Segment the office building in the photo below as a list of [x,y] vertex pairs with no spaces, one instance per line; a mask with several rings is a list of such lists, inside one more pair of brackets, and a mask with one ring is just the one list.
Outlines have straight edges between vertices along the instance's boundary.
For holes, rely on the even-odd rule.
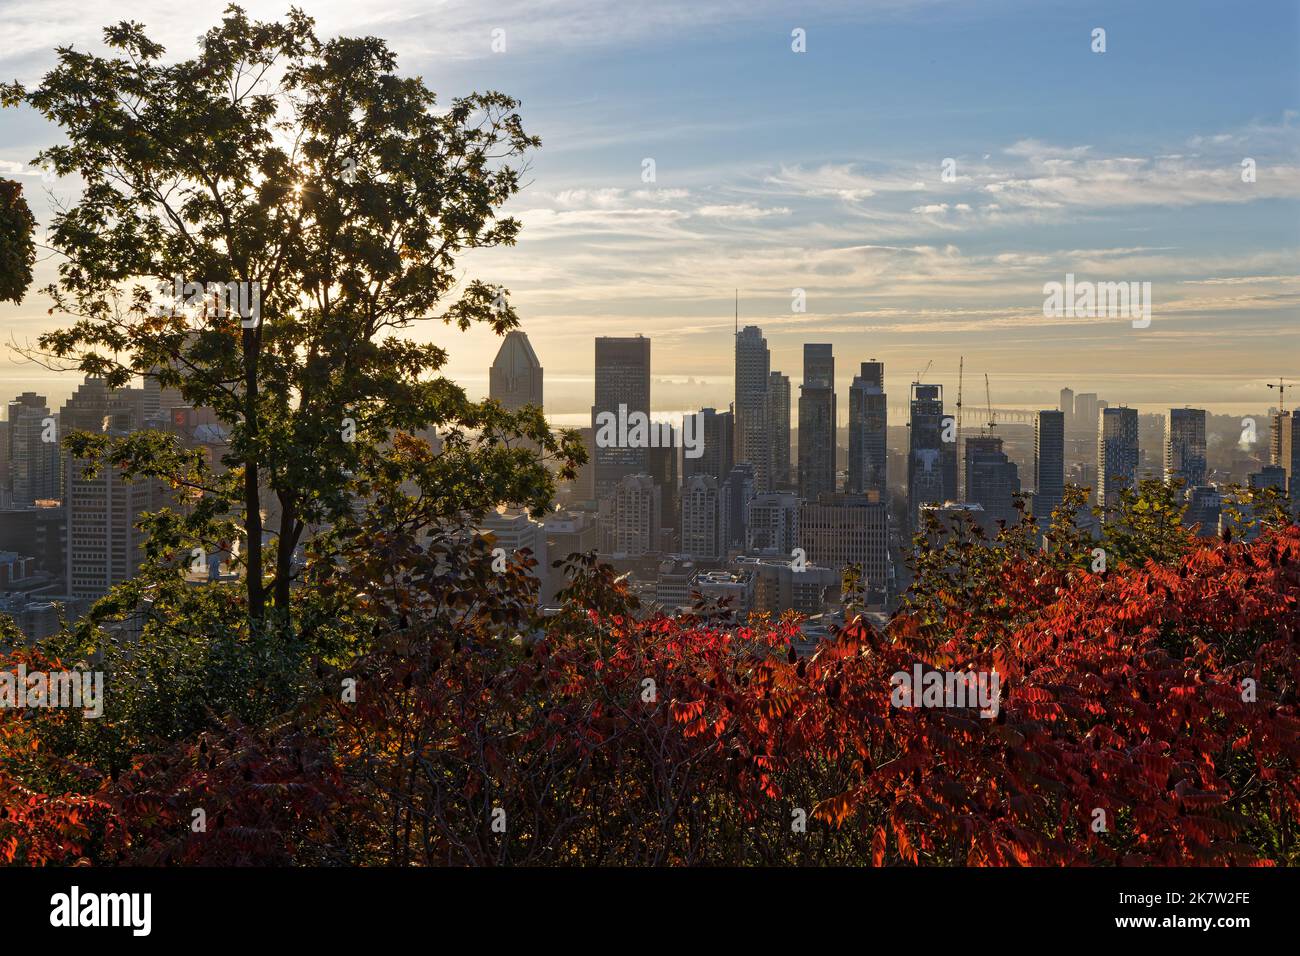
[[[116,467],[102,467],[93,478],[85,474],[87,462],[65,455],[63,461],[67,537],[65,575],[67,590],[71,595],[91,599],[105,595],[112,587],[135,576],[143,562],[146,533],[137,526],[144,514],[170,504],[159,481],[140,478],[127,481]],[[61,411],[60,420],[65,428],[124,436],[140,427],[145,414],[143,389],[109,389],[104,380],[88,377]]]
[[1003,449],[1003,441],[1000,437],[988,435],[967,438],[965,444],[965,502],[982,506],[994,534],[999,521],[1010,527],[1018,524],[1019,514],[1015,507],[1015,497],[1021,490],[1017,465],[1009,460]]
[[655,550],[670,551],[674,548],[681,518],[680,513],[679,449],[678,445],[679,433],[673,426],[664,423],[659,426],[661,435],[667,438],[667,443],[647,449],[648,471],[659,490],[661,513],[661,539]]
[[575,554],[583,554],[600,549],[599,525],[590,512],[560,510],[549,513],[543,519],[543,524],[548,554],[552,560],[563,560]]
[[1065,387],[1060,390],[1059,410],[1062,414],[1065,427],[1072,427],[1075,410],[1075,396],[1072,389]]
[[864,496],[824,493],[814,501],[801,504],[799,519],[799,546],[805,550],[807,561],[840,572],[851,564],[861,568],[863,584],[872,603],[884,603],[892,586],[892,574],[888,546],[888,509],[884,502],[870,501]]
[[61,582],[66,572],[67,513],[61,502],[47,501],[32,507],[0,510],[0,550],[16,552],[32,556],[37,570],[51,575]]
[[[956,498],[956,445],[951,420],[944,412],[942,385],[913,383],[911,387],[908,474],[908,517],[913,533],[919,528],[920,505],[927,503],[940,503]],[[944,441],[950,433],[954,440]]]
[[1280,411],[1272,414],[1271,419],[1270,452],[1269,464],[1281,467],[1286,474],[1288,488],[1295,478],[1300,460],[1300,449],[1296,448],[1297,424],[1300,420],[1300,416],[1290,411]]
[[59,461],[60,450],[58,428],[44,397],[31,392],[25,392],[7,404],[7,455],[9,466],[12,508],[31,507],[36,501],[60,499],[61,483]]
[[1202,409],[1176,408],[1169,411],[1165,431],[1165,457],[1164,480],[1168,483],[1180,483],[1182,497],[1186,497],[1192,488],[1206,484],[1207,473],[1206,411]]
[[832,603],[838,601],[842,577],[840,571],[808,562],[796,570],[790,560],[771,557],[741,556],[734,562],[737,568],[752,570],[755,578],[754,610],[768,613],[775,618],[789,610],[806,616],[820,615]]
[[1074,414],[1072,426],[1090,438],[1097,434],[1099,427],[1099,419],[1101,404],[1096,393],[1080,393],[1074,396]]
[[723,540],[726,550],[743,550],[746,546],[750,505],[756,493],[758,479],[755,467],[746,461],[735,464],[719,489],[719,502],[722,519]]
[[710,407],[701,410],[698,414],[702,439],[701,455],[695,458],[684,456],[682,462],[683,480],[699,473],[709,475],[720,483],[729,473],[734,462],[734,414],[730,411],[722,412]]
[[791,466],[791,386],[789,377],[777,370],[769,373],[768,390],[771,468],[768,477],[766,491],[772,491],[793,488]]
[[873,360],[861,364],[860,373],[852,380],[849,395],[848,477],[845,489],[851,494],[874,495],[878,501],[887,499],[887,398],[884,389],[884,376],[883,363]]
[[1105,408],[1100,411],[1100,428],[1098,432],[1098,464],[1096,504],[1109,509],[1119,505],[1121,488],[1136,486],[1139,456],[1138,435],[1138,414],[1136,409],[1126,407]]
[[1193,529],[1198,537],[1211,538],[1219,535],[1222,507],[1222,498],[1218,489],[1212,486],[1199,486],[1191,489],[1188,499],[1188,505],[1183,518],[1183,525]]
[[1043,410],[1038,412],[1035,422],[1035,492],[1033,506],[1034,514],[1040,529],[1045,533],[1050,527],[1052,513],[1062,504],[1064,493],[1065,435],[1066,412],[1062,411]]
[[946,541],[952,538],[959,539],[973,532],[978,527],[987,538],[995,537],[999,530],[993,518],[979,503],[947,501],[943,502],[926,502],[921,505],[920,525],[926,536],[927,547],[934,550],[943,547]]
[[501,508],[487,514],[478,524],[479,533],[489,538],[493,547],[503,549],[508,561],[512,563],[522,561],[526,550],[536,564],[528,572],[538,583],[537,599],[539,603],[546,603],[554,597],[550,583],[549,566],[550,562],[545,528],[542,523],[531,518],[525,510],[517,508]]
[[836,403],[832,346],[828,344],[804,344],[804,378],[800,390],[798,422],[799,495],[806,500],[814,500],[821,494],[835,491]]
[[756,496],[750,503],[746,550],[752,553],[768,554],[789,557],[798,545],[800,501],[795,494],[787,492],[776,492]]
[[[165,387],[160,384],[157,378],[152,375],[147,375],[143,377],[142,398],[142,405],[146,421],[167,417],[174,408],[190,405],[179,388],[169,386]],[[156,371],[161,367],[155,366]]]
[[1253,490],[1273,489],[1280,494],[1286,494],[1287,477],[1285,469],[1279,465],[1265,465],[1258,471],[1248,475],[1248,486]]
[[738,616],[748,615],[755,607],[756,575],[754,569],[741,566],[734,569],[697,570],[692,577],[690,586],[693,594],[698,594],[703,601],[723,605]]
[[526,406],[543,407],[543,369],[527,336],[522,330],[509,330],[504,338],[489,371],[489,397],[499,402],[509,411],[517,411]]
[[760,487],[766,490],[770,487],[770,469],[772,457],[771,436],[771,416],[772,408],[768,395],[770,372],[770,354],[761,329],[755,326],[746,326],[735,334],[735,446],[734,463],[746,462],[753,465]]
[[[616,418],[639,411],[648,418],[650,410],[651,339],[641,336],[630,337],[597,337],[595,341],[595,402],[592,408],[592,428],[598,437],[600,422],[597,417],[606,413]],[[597,499],[607,498],[624,478],[634,475],[645,475],[648,469],[648,447],[627,447],[596,441],[592,460],[594,465],[594,492]]]
[[600,510],[602,530],[602,555],[625,558],[639,557],[656,552],[660,538],[661,518],[659,489],[648,474],[625,476],[601,502]]
[[719,485],[712,475],[696,474],[687,478],[683,486],[681,508],[681,529],[679,550],[684,557],[695,560],[718,560],[725,552],[725,546]]

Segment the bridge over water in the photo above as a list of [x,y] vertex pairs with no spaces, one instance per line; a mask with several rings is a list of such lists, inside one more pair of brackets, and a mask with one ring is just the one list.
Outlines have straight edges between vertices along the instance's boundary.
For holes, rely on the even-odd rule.
[[[1011,409],[994,408],[994,413],[997,423],[1033,424],[1039,410]],[[970,426],[977,427],[988,424],[988,413],[986,408],[976,408],[972,406],[963,406],[962,417],[963,430]],[[892,425],[906,423],[910,418],[910,409],[907,405],[889,406],[889,420]],[[951,414],[956,410],[949,408],[947,413]]]

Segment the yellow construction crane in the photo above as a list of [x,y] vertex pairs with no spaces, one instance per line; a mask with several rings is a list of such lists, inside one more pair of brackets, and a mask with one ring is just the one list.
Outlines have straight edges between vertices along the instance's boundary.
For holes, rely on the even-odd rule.
[[929,370],[933,364],[933,360],[930,360],[922,371],[918,371],[914,380],[914,384],[917,384],[921,383],[922,378]]
[[991,402],[991,394],[989,384],[989,378],[987,373],[985,373],[986,395],[986,400],[988,411],[988,428],[991,430],[997,427],[995,415]]
[[1285,412],[1285,391],[1287,386],[1284,379],[1280,378],[1277,383],[1268,383],[1268,388],[1273,389],[1278,389],[1279,393],[1279,412]]

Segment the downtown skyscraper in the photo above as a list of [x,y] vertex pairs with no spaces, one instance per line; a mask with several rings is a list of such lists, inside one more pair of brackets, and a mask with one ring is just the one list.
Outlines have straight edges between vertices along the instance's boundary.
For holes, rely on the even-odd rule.
[[1066,412],[1062,410],[1040,410],[1036,416],[1034,437],[1035,489],[1033,511],[1040,530],[1046,532],[1049,528],[1053,511],[1062,503],[1064,491],[1065,435]]
[[1120,490],[1125,487],[1135,487],[1139,457],[1138,433],[1139,435],[1138,409],[1125,407],[1104,407],[1100,413],[1100,428],[1098,434],[1098,464],[1096,504],[1110,509],[1118,504]]
[[614,556],[637,557],[658,550],[661,530],[661,496],[659,488],[649,474],[630,474],[621,479],[600,502],[600,522],[603,552]]
[[1182,485],[1181,493],[1185,499],[1192,489],[1205,484],[1207,475],[1207,452],[1206,413],[1205,409],[1175,408],[1169,411],[1166,427],[1166,440],[1164,477],[1167,484],[1178,480]]
[[887,412],[883,363],[872,360],[861,364],[860,373],[853,379],[849,394],[848,474],[846,489],[851,494],[877,494],[877,500],[886,500]]
[[679,549],[683,557],[694,560],[716,560],[725,553],[726,545],[722,509],[720,505],[719,483],[712,474],[698,473],[686,478],[682,492],[680,541]]
[[945,433],[950,430],[950,418],[944,413],[942,385],[914,382],[911,387],[908,468],[908,519],[914,532],[920,528],[919,518],[921,506],[927,503],[942,503],[956,498],[957,472],[956,440],[945,441]]
[[791,486],[791,386],[789,377],[778,371],[774,370],[769,373],[768,392],[769,437],[771,466],[768,476],[768,492]]
[[1018,468],[1004,452],[1002,438],[994,435],[981,435],[967,438],[965,444],[965,502],[982,506],[992,529],[999,519],[1011,527],[1019,521],[1014,496],[1021,491]]
[[710,475],[720,484],[730,472],[733,465],[734,445],[734,414],[730,411],[720,412],[713,407],[701,409],[698,413],[702,436],[702,450],[698,457],[684,457],[682,463],[683,480],[698,474]]
[[[62,456],[67,539],[65,574],[68,593],[80,597],[97,598],[136,574],[143,562],[146,534],[137,526],[144,513],[172,504],[158,479],[125,480],[117,468],[103,466],[93,478],[85,474],[87,462],[69,455]],[[144,426],[144,389],[111,389],[102,378],[87,377],[60,412],[60,423],[65,431],[75,430],[124,436]]]
[[31,392],[24,392],[8,403],[7,456],[12,484],[12,502],[15,507],[30,507],[38,500],[59,498],[61,493],[58,434],[50,410],[44,397]]
[[489,370],[489,397],[499,402],[509,411],[517,411],[528,405],[543,408],[543,369],[527,336],[522,330],[514,329],[507,333]]
[[862,573],[861,584],[871,603],[883,602],[893,587],[893,575],[889,551],[889,507],[884,501],[869,501],[863,496],[826,492],[811,501],[803,501],[800,506],[798,531],[800,546],[806,549],[808,559],[816,564],[836,571],[850,565],[857,565]]
[[757,482],[754,466],[746,462],[736,463],[719,488],[719,506],[722,517],[723,539],[728,548],[743,549],[747,546],[747,531],[750,506],[756,494]]
[[1271,416],[1270,455],[1270,464],[1280,467],[1284,472],[1292,499],[1297,499],[1297,475],[1300,475],[1300,415],[1292,411],[1280,410]]
[[1083,433],[1091,435],[1097,434],[1099,427],[1099,415],[1102,405],[1096,393],[1079,393],[1074,396],[1074,415],[1068,424]]
[[804,344],[804,376],[800,391],[798,419],[799,496],[808,501],[816,500],[819,494],[835,491],[836,411],[833,347],[828,344]]
[[770,372],[770,354],[761,329],[755,326],[747,326],[735,333],[735,446],[734,463],[746,462],[754,466],[759,491],[770,491],[772,450],[771,433],[771,405],[768,395]]
[[1064,426],[1068,428],[1072,426],[1075,412],[1075,393],[1070,387],[1064,387],[1060,390],[1059,409],[1063,416]]
[[1289,493],[1294,507],[1300,510],[1300,415],[1293,414],[1291,420],[1291,437],[1288,460],[1289,464],[1285,466],[1287,471]]
[[[628,337],[596,337],[595,342],[595,401],[592,408],[592,429],[598,429],[598,416],[606,412],[618,419],[621,405],[627,414],[639,411],[648,417],[650,412],[651,339],[641,336]],[[594,467],[594,489],[597,501],[610,495],[623,479],[633,475],[648,474],[648,448],[602,447],[597,443],[592,456]]]

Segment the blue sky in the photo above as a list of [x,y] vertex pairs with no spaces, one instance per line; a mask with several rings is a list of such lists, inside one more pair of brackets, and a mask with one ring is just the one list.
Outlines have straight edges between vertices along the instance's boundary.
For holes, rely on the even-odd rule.
[[[654,406],[664,410],[727,402],[731,387],[732,289],[740,288],[742,319],[766,329],[776,366],[798,381],[803,341],[832,341],[843,386],[860,360],[883,358],[891,393],[933,359],[932,379],[955,384],[958,355],[974,376],[989,372],[998,405],[1052,405],[1062,384],[1128,404],[1266,408],[1265,379],[1299,373],[1300,259],[1300,5],[1289,3],[858,2],[854,3],[668,2],[635,6],[616,2],[307,2],[323,33],[372,33],[389,39],[405,71],[422,75],[443,97],[493,87],[522,98],[525,122],[542,140],[527,188],[512,205],[526,225],[519,246],[467,260],[470,273],[508,284],[546,371],[548,411],[578,414],[589,405],[593,335],[645,333],[654,337]],[[103,5],[77,0],[0,1],[0,74],[33,81],[51,63],[55,44],[95,45],[107,20],[139,19],[178,56],[219,14],[222,3],[146,2]],[[1152,282],[1155,320],[1144,330],[1117,319],[1044,319],[1042,286],[1069,272],[1084,280]],[[34,116],[0,112],[0,175],[28,176],[27,160],[56,134]],[[487,333],[436,333],[452,347],[454,375],[479,393],[496,344]],[[0,362],[0,386],[67,394],[76,382],[8,360]],[[37,295],[0,312],[0,320],[21,341],[52,322]],[[248,3],[259,17],[277,16],[285,4]],[[807,53],[791,52],[791,30],[806,30]],[[794,288],[806,290],[807,313],[790,311]],[[1242,183],[1240,162],[1255,159],[1257,182]],[[1106,30],[1106,53],[1091,52],[1091,31]],[[943,159],[955,159],[956,182],[941,181]],[[492,30],[505,30],[506,52],[491,51]],[[655,182],[641,181],[645,158],[655,160]]]

